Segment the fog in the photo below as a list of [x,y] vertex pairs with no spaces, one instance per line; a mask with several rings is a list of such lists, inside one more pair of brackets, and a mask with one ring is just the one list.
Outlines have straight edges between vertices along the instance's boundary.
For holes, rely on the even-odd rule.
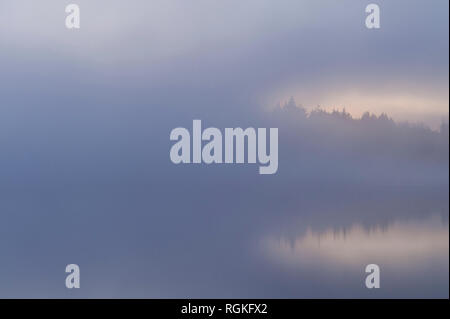
[[[1,1],[0,9],[0,297],[183,297],[439,297],[448,298],[448,203],[449,145],[448,110],[448,1],[432,7],[425,1],[379,1],[383,9],[382,29],[370,35],[364,26],[364,3],[328,1],[319,6],[315,1],[236,1],[219,4],[201,0],[189,6],[183,1],[92,2],[80,0],[82,29],[73,33],[64,28],[64,7],[55,1]],[[259,175],[257,164],[174,165],[170,160],[170,131],[177,127],[192,128],[192,120],[201,119],[203,127],[279,128],[279,166],[275,175]],[[365,263],[377,263],[382,248],[392,240],[396,248],[380,260],[385,288],[371,293],[363,285]],[[310,243],[323,235],[328,245],[349,253],[349,264],[336,263],[327,249],[311,248]],[[82,289],[67,290],[64,285],[66,264],[80,264]],[[359,243],[377,246],[359,259],[353,257]],[[347,107],[336,93],[356,92],[357,98]],[[329,240],[333,233],[350,233],[348,244]],[[426,247],[422,251],[411,241],[422,236]],[[286,243],[297,243],[289,254]],[[413,255],[415,263],[404,262]]]

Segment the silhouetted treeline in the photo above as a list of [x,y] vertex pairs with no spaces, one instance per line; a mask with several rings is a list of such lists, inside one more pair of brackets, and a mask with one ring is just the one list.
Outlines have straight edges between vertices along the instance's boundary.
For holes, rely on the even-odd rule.
[[339,179],[344,179],[350,176],[363,179],[399,180],[403,183],[423,184],[424,179],[428,182],[438,180],[448,185],[449,136],[449,128],[448,123],[443,123],[438,131],[421,124],[401,123],[396,122],[386,114],[377,115],[367,112],[360,118],[354,118],[345,109],[328,111],[318,107],[310,111],[299,105],[292,98],[282,106],[278,105],[271,115],[270,125],[279,127],[280,145],[280,159],[285,159],[284,163],[280,162],[280,169],[285,164],[291,172],[299,174],[303,176],[310,175],[312,180],[317,178],[334,176]]
[[324,150],[342,152],[349,151],[354,154],[381,155],[397,158],[406,157],[411,161],[430,161],[440,163],[447,163],[449,151],[449,123],[442,123],[439,131],[435,131],[421,124],[397,123],[386,114],[377,115],[367,112],[360,118],[354,118],[345,109],[328,111],[318,107],[309,112],[301,106],[297,105],[292,97],[285,105],[277,107],[274,112],[275,118],[284,134],[279,134],[290,139],[290,147],[294,145],[316,150]]

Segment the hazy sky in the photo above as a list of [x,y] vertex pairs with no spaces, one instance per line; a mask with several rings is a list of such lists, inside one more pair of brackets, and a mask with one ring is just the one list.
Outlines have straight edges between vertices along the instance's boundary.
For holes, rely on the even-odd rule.
[[[385,112],[401,120],[420,120],[436,127],[448,114],[448,0],[418,1],[377,1],[381,7],[381,30],[368,30],[365,26],[365,6],[372,1],[202,0],[103,0],[0,0],[0,297],[293,297],[362,297],[375,295],[362,286],[363,264],[382,253],[376,248],[349,269],[334,265],[328,254],[337,248],[353,257],[360,248],[359,243],[389,245],[399,251],[387,254],[403,260],[402,253],[415,253],[426,245],[419,257],[424,262],[385,272],[380,297],[448,297],[448,135],[415,127],[397,126],[385,119],[353,121],[336,116],[305,117],[294,108],[272,113],[259,112],[293,96],[304,106],[345,107],[357,116],[363,111]],[[279,170],[274,175],[259,175],[255,165],[174,165],[170,160],[170,131],[179,126],[190,128],[194,119],[201,119],[203,127],[279,127]],[[319,267],[297,267],[291,272],[269,262],[271,251],[259,252],[261,241],[273,239],[297,239],[297,253],[319,258]],[[348,243],[324,241],[330,249],[317,255],[309,246],[317,237],[305,235],[310,227],[315,234],[343,228],[350,230]],[[66,264],[78,263],[82,270],[82,290],[64,288]],[[81,7],[81,30],[65,29],[65,6],[73,1]],[[433,214],[442,218],[444,226],[425,224],[423,231],[401,221]],[[391,224],[389,232],[372,232],[372,240],[358,228],[380,229]],[[420,238],[436,233],[431,241]],[[428,248],[440,242],[437,251]]]
[[[377,113],[385,112],[400,120],[423,121],[435,127],[448,117],[448,0],[422,1],[377,1],[381,10],[381,30],[365,29],[365,7],[371,1],[272,1],[268,0],[210,1],[202,0],[192,1],[94,1],[78,0],[81,10],[81,30],[68,31],[64,25],[66,1],[17,1],[0,2],[0,60],[2,64],[2,85],[13,85],[15,79],[23,85],[27,81],[36,82],[40,74],[47,73],[47,83],[57,85],[60,77],[70,77],[84,83],[114,83],[118,85],[143,88],[161,87],[166,88],[189,87],[192,94],[199,94],[196,90],[212,94],[233,96],[255,101],[262,107],[270,107],[293,96],[304,106],[343,107],[357,116],[366,110]],[[89,76],[77,78],[74,70],[89,69]],[[185,104],[195,103],[186,99]]]

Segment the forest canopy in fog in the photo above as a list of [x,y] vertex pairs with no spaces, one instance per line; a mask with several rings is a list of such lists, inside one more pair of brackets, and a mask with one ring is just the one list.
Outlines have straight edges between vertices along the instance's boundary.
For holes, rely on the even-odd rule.
[[[397,123],[386,114],[377,115],[366,112],[359,118],[355,118],[344,109],[328,111],[320,107],[316,107],[310,111],[299,105],[292,98],[282,106],[278,105],[270,116],[270,126],[279,126],[280,134],[280,152],[285,155],[279,155],[287,162],[295,166],[298,173],[304,171],[303,175],[316,171],[320,172],[314,175],[319,179],[321,174],[338,177],[342,172],[345,179],[350,175],[362,177],[379,178],[390,180],[399,178],[408,184],[413,180],[415,184],[424,182],[423,177],[428,181],[438,181],[448,184],[447,178],[449,153],[449,128],[448,123],[442,123],[439,131],[433,130],[422,124],[412,124],[407,122]],[[284,167],[281,159],[279,167]]]

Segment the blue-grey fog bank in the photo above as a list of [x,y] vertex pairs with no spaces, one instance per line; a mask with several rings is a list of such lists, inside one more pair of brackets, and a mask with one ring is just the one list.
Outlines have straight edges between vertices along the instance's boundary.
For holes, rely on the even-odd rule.
[[[0,297],[137,297],[213,298],[218,297],[368,297],[449,297],[449,242],[448,1],[402,0],[377,2],[381,9],[381,29],[368,29],[364,26],[366,1],[263,0],[197,1],[171,0],[99,1],[77,0],[81,11],[81,29],[66,29],[64,5],[58,1],[1,0],[0,5]],[[206,128],[278,128],[277,170],[274,174],[260,175],[256,164],[174,164],[170,158],[170,132],[177,127],[190,128],[196,119]],[[379,264],[382,288],[369,290],[364,286],[366,264]],[[66,264],[80,265],[81,289],[65,288]]]

